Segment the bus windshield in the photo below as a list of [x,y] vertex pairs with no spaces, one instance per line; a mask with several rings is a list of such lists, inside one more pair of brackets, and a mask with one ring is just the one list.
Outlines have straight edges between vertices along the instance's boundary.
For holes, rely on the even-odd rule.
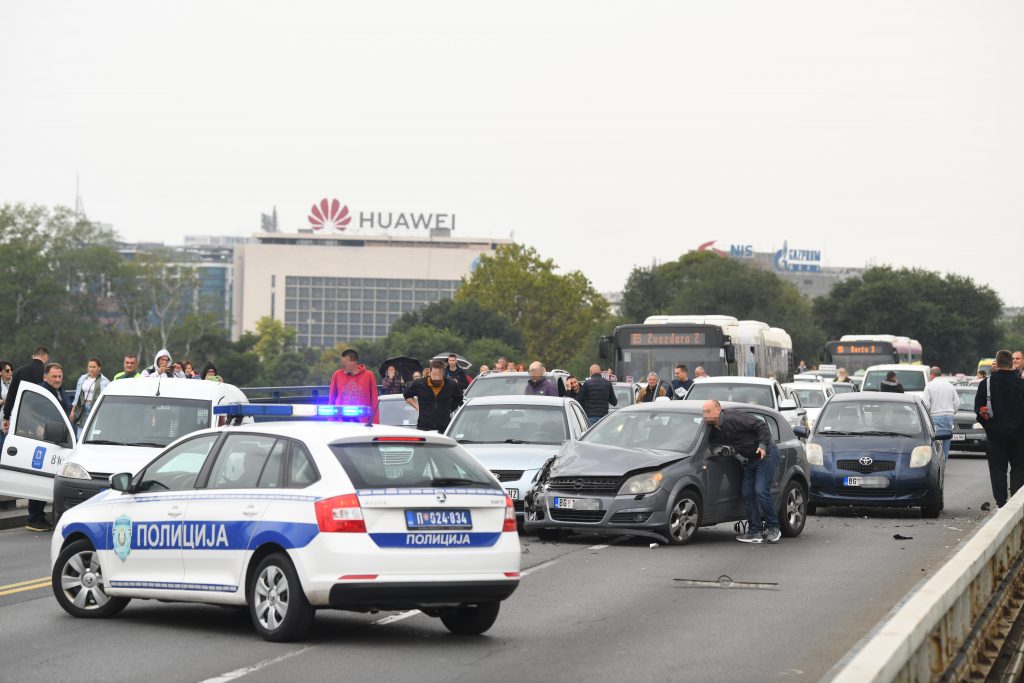
[[619,380],[641,382],[645,381],[649,372],[656,372],[661,380],[668,381],[673,378],[675,365],[686,364],[691,378],[694,374],[695,368],[701,366],[711,377],[728,374],[719,348],[703,347],[669,348],[640,348],[628,346],[622,349],[622,359],[618,364],[617,376]]

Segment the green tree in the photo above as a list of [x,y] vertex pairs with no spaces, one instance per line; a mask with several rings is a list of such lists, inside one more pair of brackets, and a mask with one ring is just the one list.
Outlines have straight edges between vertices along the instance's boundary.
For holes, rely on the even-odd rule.
[[507,358],[523,358],[522,350],[509,344],[502,339],[492,338],[479,338],[469,342],[464,351],[465,357],[477,368],[485,363],[493,368],[496,358],[503,356]]
[[953,274],[945,275],[921,269],[897,269],[886,266],[868,269],[860,276],[837,284],[828,295],[818,298],[814,303],[815,316],[831,340],[843,334],[891,334],[913,337],[922,343],[925,363],[942,366],[945,371],[973,370],[979,358],[991,356],[1000,339],[999,319],[1002,303],[997,294],[987,286],[976,285],[970,278]]
[[284,325],[282,321],[276,320],[267,315],[259,319],[256,324],[256,334],[258,338],[253,349],[262,362],[269,362],[284,353],[286,349],[291,347],[297,333],[295,329]]
[[1004,319],[1000,322],[1001,339],[997,347],[1014,351],[1024,350],[1024,315],[1018,315],[1012,318]]
[[673,261],[648,268],[636,268],[631,274],[623,293],[622,315],[628,322],[642,322],[647,316],[659,314],[700,315],[723,314],[742,320],[759,320],[784,329],[791,335],[795,358],[813,359],[817,357],[825,342],[825,334],[815,323],[812,304],[790,283],[767,271],[709,252],[690,252]]
[[477,269],[463,283],[455,296],[456,302],[474,301],[485,309],[503,312],[515,328],[521,330],[526,358],[543,360],[549,367],[565,365],[572,357],[593,323],[607,315],[608,304],[580,271],[558,274],[557,267],[551,259],[542,259],[535,249],[520,244],[500,245],[494,255],[482,255]]
[[467,347],[465,339],[450,330],[429,325],[420,324],[399,332],[390,334],[387,339],[387,345],[391,356],[404,355],[420,360],[426,366],[430,358],[439,353],[448,352],[456,352]]
[[456,301],[449,299],[429,304],[419,311],[404,313],[391,327],[390,333],[399,333],[418,325],[426,325],[450,330],[467,341],[489,338],[498,339],[514,347],[522,347],[522,334],[501,310],[486,307],[474,299]]

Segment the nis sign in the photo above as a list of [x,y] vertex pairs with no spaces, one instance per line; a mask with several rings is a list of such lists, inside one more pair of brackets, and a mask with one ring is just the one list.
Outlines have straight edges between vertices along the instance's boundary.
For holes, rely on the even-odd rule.
[[308,218],[313,231],[345,231],[351,228],[367,230],[394,230],[405,231],[442,229],[451,230],[455,228],[455,213],[422,213],[360,212],[356,214],[351,214],[347,205],[342,205],[339,200],[323,198],[319,203],[312,205]]

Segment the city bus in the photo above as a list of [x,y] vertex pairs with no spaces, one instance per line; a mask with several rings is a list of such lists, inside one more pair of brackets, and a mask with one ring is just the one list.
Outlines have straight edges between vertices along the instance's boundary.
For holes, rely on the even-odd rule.
[[656,372],[663,381],[672,379],[676,364],[686,364],[692,379],[696,367],[700,366],[711,376],[736,376],[773,377],[784,383],[791,380],[794,364],[791,338],[786,331],[759,321],[739,321],[735,317],[720,315],[659,315],[649,317],[641,324],[627,324],[616,327],[612,335],[600,340],[599,356],[603,359],[611,360],[613,371],[620,380],[644,381],[649,372]]
[[844,335],[839,340],[827,342],[825,352],[826,362],[845,368],[851,376],[873,365],[898,364],[920,364],[922,360],[922,347],[919,341],[904,336],[884,335]]

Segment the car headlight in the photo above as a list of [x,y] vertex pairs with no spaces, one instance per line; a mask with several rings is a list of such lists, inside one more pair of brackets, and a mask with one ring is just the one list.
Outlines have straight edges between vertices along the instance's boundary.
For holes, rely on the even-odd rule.
[[664,475],[660,471],[645,473],[631,477],[624,483],[619,492],[621,494],[635,495],[653,493],[659,489],[664,479]]
[[972,429],[976,430],[983,429],[983,427],[980,422],[976,422],[972,424]]
[[63,478],[89,480],[91,477],[87,470],[77,463],[71,462],[66,462],[61,465],[56,475]]
[[921,446],[915,447],[911,454],[910,463],[910,467],[922,467],[927,465],[932,459],[932,447],[930,446],[923,445]]
[[823,466],[823,449],[819,444],[813,443],[806,443],[805,450],[806,456],[809,464],[814,465]]

